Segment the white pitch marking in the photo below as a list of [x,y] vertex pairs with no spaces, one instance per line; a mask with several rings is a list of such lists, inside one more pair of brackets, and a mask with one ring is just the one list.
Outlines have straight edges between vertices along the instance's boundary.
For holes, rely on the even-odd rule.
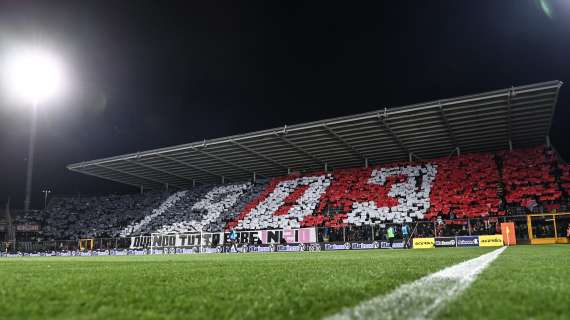
[[407,319],[432,319],[444,305],[454,299],[466,289],[467,289],[480,273],[506,249],[506,246],[501,248],[467,261],[451,266],[426,276],[408,284],[403,285],[387,295],[375,297],[352,308],[347,308],[336,314],[324,319],[328,320],[367,319],[396,319],[400,320]]

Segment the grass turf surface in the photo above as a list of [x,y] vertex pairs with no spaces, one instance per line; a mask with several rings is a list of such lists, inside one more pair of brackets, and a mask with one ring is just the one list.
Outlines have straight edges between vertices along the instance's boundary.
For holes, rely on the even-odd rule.
[[[0,318],[5,319],[200,319],[223,318],[256,319],[317,319],[355,305],[365,300],[391,291],[400,285],[459,262],[470,259],[492,250],[483,248],[422,249],[420,250],[385,250],[267,254],[227,254],[166,256],[17,258],[0,260]],[[445,307],[438,318],[457,318],[488,319],[507,318],[567,318],[570,313],[568,287],[570,280],[570,246],[523,246],[508,248],[455,303]]]
[[267,254],[228,254],[164,256],[15,258],[0,260],[0,314],[3,319],[201,319],[224,318],[255,319],[314,319],[340,311],[344,307],[354,306],[363,300],[391,291],[403,283],[412,281],[442,268],[477,256],[491,250],[480,248],[428,250],[385,250]]
[[457,319],[459,314],[461,319],[570,319],[570,245],[543,245],[541,246],[517,246],[509,248],[483,272],[470,288],[452,304],[448,305],[440,314],[438,318],[447,319]]

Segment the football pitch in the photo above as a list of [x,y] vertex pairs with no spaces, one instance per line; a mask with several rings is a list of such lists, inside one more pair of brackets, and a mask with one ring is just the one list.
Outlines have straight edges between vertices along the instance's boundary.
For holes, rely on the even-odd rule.
[[[145,256],[14,258],[0,260],[0,318],[5,319],[319,319],[337,314],[371,299],[388,295],[399,287],[445,268],[492,252],[495,248],[439,248],[418,250],[382,250],[330,252],[222,254]],[[463,291],[428,317],[439,319],[570,319],[570,245],[550,245],[546,246],[521,246],[507,248]]]

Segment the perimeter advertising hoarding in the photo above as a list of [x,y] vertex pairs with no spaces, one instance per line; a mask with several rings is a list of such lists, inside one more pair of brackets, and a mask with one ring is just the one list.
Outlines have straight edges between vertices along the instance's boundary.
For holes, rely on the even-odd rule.
[[435,244],[435,238],[414,238],[413,241],[413,248],[416,249],[421,249],[434,248]]
[[457,243],[456,238],[454,237],[436,237],[435,240],[435,247],[456,247]]
[[502,235],[483,235],[479,236],[479,246],[484,247],[488,247],[503,246],[503,239]]
[[345,243],[324,243],[323,246],[324,250],[327,251],[349,250],[351,249],[351,244],[347,242]]
[[457,247],[475,247],[479,246],[479,236],[458,236],[456,237]]
[[262,253],[266,253],[273,252],[274,248],[274,245],[250,245],[246,247],[248,252]]
[[300,252],[305,250],[305,246],[302,244],[288,244],[284,245],[275,245],[275,251],[278,252]]
[[374,242],[359,242],[351,243],[351,249],[355,250],[374,249],[379,249],[380,247],[380,243],[376,241],[372,241]]
[[381,241],[380,244],[380,248],[383,249],[388,249],[392,248],[403,249],[404,247],[404,242],[400,240],[398,241],[393,241],[392,245],[391,246],[390,242],[385,241]]

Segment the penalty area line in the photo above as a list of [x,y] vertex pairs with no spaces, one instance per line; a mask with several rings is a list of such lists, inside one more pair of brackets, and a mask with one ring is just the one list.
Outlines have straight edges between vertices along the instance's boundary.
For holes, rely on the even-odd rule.
[[507,248],[503,247],[470,260],[448,267],[419,279],[411,283],[405,284],[386,295],[375,297],[352,308],[345,309],[334,315],[325,318],[325,320],[370,319],[432,319],[442,307],[454,299],[471,285],[478,275]]

